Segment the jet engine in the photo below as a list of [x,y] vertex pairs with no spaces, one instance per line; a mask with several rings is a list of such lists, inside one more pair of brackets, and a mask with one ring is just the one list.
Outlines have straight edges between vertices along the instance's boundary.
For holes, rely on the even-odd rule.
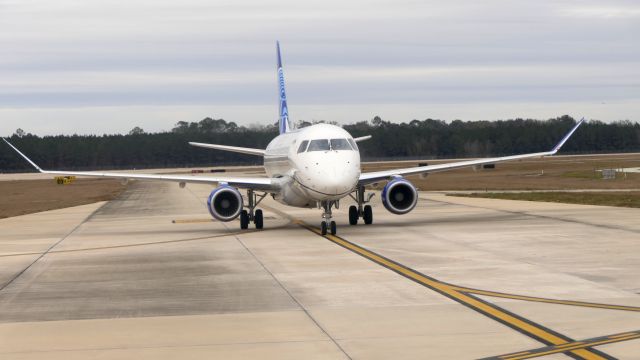
[[385,208],[392,213],[400,215],[401,214],[405,214],[409,212],[416,206],[418,198],[418,194],[414,184],[403,178],[396,178],[386,184],[381,193],[382,201]]
[[237,189],[227,185],[223,185],[213,190],[207,200],[207,206],[210,213],[213,217],[221,221],[231,221],[240,215],[243,207],[243,197]]

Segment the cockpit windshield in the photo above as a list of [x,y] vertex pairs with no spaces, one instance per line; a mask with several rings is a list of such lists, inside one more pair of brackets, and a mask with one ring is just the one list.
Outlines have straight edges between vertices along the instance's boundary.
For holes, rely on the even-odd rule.
[[[347,139],[342,138],[340,139],[319,139],[310,141],[307,150],[308,152],[315,151],[324,151],[333,150],[337,151],[342,150],[354,150],[350,143]],[[303,147],[301,145],[299,152],[303,151]]]
[[331,139],[330,141],[332,151],[333,150],[352,150],[352,149],[347,139]]
[[330,150],[329,140],[325,139],[320,139],[318,140],[311,140],[308,147],[307,151],[311,152],[312,151],[326,151]]

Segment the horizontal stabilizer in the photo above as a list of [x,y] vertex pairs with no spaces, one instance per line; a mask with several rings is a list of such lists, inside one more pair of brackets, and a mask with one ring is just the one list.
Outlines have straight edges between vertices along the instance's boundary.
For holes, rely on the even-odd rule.
[[265,150],[252,148],[239,147],[224,145],[212,144],[193,142],[188,143],[193,146],[206,148],[226,151],[233,152],[242,153],[252,155],[260,156],[264,156]]
[[355,143],[356,142],[359,142],[371,139],[372,137],[371,135],[367,135],[365,136],[354,138]]

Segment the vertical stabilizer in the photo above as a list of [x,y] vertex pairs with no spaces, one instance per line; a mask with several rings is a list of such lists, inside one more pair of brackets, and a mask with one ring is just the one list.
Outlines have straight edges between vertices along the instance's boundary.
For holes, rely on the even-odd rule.
[[277,42],[277,70],[278,74],[279,94],[280,101],[279,102],[279,133],[282,134],[288,132],[292,129],[291,125],[289,121],[287,101],[286,98],[284,78],[280,50],[279,42]]

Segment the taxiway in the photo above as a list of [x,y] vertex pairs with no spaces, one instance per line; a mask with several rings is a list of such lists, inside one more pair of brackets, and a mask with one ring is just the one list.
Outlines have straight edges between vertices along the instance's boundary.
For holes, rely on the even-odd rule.
[[0,358],[5,359],[168,358],[393,359],[521,359],[539,357],[546,359],[640,359],[640,209],[449,197],[439,193],[421,193],[417,209],[405,216],[390,215],[375,197],[374,225],[348,226],[346,202],[333,214],[338,222],[338,236],[319,236],[320,211],[287,208],[269,199],[264,201],[265,230],[240,231],[237,221],[226,223],[211,221],[204,204],[211,187],[190,185],[181,190],[176,184],[133,182],[118,200],[27,215],[0,220]]

